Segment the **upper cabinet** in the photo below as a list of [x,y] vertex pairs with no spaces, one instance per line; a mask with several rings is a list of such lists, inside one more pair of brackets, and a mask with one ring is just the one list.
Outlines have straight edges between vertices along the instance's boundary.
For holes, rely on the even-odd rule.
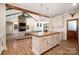
[[63,25],[63,16],[57,16],[53,18],[52,21],[52,26],[55,27],[62,27]]

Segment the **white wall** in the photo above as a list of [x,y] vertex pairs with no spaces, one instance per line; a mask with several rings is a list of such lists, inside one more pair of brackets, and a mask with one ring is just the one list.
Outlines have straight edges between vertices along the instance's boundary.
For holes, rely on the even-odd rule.
[[6,25],[6,34],[12,34],[13,32],[13,23],[11,22],[7,22]]
[[0,35],[2,36],[3,42],[3,49],[6,49],[6,17],[5,19],[6,15],[5,11],[6,13],[5,8],[5,4],[4,3],[0,3]]
[[[14,30],[14,24],[18,24],[18,16],[8,16],[6,19],[7,22],[12,22],[13,24],[12,28],[13,26],[12,30],[13,28],[12,32],[14,33],[19,31],[18,30]],[[11,32],[11,31],[10,30],[10,32]]]
[[[50,19],[50,31],[58,31],[62,32],[62,39],[67,40],[67,31],[66,33],[67,29],[67,20],[77,18],[79,18],[79,10],[77,9],[75,9],[75,10],[68,12],[55,16]],[[74,11],[77,11],[75,15],[73,16],[75,17],[71,17],[71,15],[69,13]]]
[[[8,16],[6,18],[7,23],[8,22],[12,22],[13,23],[12,30],[10,32],[12,31],[15,35],[16,32],[18,32],[18,30],[14,30],[14,24],[18,24],[18,15],[19,15],[23,14],[19,12],[22,12],[14,9],[10,10],[6,10],[6,15],[15,14],[16,13],[20,13],[20,14]],[[9,33],[8,31],[7,33]]]
[[[61,30],[63,26],[63,16],[61,15],[53,17],[50,21],[52,23],[50,25],[52,30],[51,31],[63,31]],[[58,30],[58,29],[59,29],[60,30]]]
[[70,17],[72,16],[68,14],[70,13],[63,14],[67,16],[64,18],[64,23],[65,21],[64,26],[64,39],[67,40],[67,20],[78,18],[79,18],[79,8],[78,10],[74,10],[70,12],[77,11],[75,15],[73,16],[75,17]]
[[[32,32],[34,28],[34,25],[36,22],[30,18],[26,18],[26,25],[30,25],[29,26],[29,30],[26,29],[27,32]],[[27,27],[28,26],[26,26],[26,27]]]

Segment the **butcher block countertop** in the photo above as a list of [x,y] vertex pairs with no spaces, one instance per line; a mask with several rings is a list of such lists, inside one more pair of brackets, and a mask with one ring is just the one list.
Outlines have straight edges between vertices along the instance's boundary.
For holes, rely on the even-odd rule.
[[36,32],[34,33],[30,33],[34,36],[39,37],[51,35],[58,34],[61,32]]

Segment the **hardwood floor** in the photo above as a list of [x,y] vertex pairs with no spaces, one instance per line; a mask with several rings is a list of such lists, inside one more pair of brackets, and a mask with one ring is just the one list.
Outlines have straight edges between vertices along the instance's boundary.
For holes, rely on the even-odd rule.
[[44,55],[79,55],[78,44],[76,42],[72,41],[61,41],[61,43],[57,46],[48,51],[49,52],[44,53]]
[[[34,55],[31,50],[31,38],[27,39],[22,39],[18,40],[12,39],[7,40],[7,47],[8,49],[2,52],[2,55]],[[78,44],[77,43],[73,41],[69,41],[63,40],[64,41],[60,41],[62,42],[57,46],[51,49],[44,53],[42,54],[45,55],[79,55],[79,51]]]
[[32,54],[31,49],[31,38],[27,39],[12,39],[14,38],[13,35],[9,35],[8,37],[7,35],[7,50],[5,51],[3,51],[2,55],[28,55]]

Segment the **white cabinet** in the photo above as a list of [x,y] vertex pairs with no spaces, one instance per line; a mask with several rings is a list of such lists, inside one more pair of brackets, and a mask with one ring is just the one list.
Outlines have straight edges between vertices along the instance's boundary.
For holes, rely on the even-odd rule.
[[48,47],[47,46],[47,40],[44,36],[41,40],[40,38],[39,44],[42,44],[40,45],[39,46],[39,54],[41,54],[41,53],[46,51]]
[[36,54],[42,54],[43,51],[44,53],[47,49],[47,41],[45,37],[37,38],[39,37],[33,36],[32,37],[32,51]]
[[48,46],[48,50],[49,49],[55,46],[60,43],[60,34],[57,34],[49,36],[50,38],[46,39],[48,40],[48,44],[47,42]]
[[59,16],[53,17],[51,21],[51,26],[54,27],[62,27],[63,25],[63,16],[61,15]]
[[47,45],[48,43],[48,49],[52,48],[53,45],[54,47],[55,38],[54,34],[53,36],[49,36],[51,37],[47,39],[48,41]]
[[61,37],[60,33],[56,33],[58,34],[49,35],[40,37],[34,36],[32,36],[32,51],[36,54],[41,54],[53,47],[60,43]]

